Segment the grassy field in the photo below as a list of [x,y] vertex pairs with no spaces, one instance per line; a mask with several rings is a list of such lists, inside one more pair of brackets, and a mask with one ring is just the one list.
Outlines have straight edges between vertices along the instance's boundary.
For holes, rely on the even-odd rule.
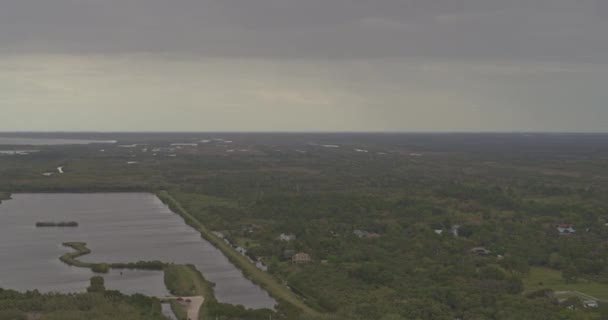
[[580,278],[577,283],[567,283],[562,279],[561,272],[547,268],[533,267],[530,271],[529,275],[524,279],[525,291],[530,292],[543,289],[552,289],[556,291],[577,291],[604,301],[608,301],[608,285],[601,284],[596,282],[588,281]]
[[186,222],[200,232],[204,238],[210,242],[224,253],[235,265],[241,269],[246,276],[269,292],[274,298],[298,308],[306,314],[316,316],[320,315],[318,312],[311,308],[302,301],[292,292],[285,286],[279,283],[270,275],[260,270],[243,256],[228,245],[221,239],[217,237],[208,229],[190,214],[166,191],[162,191],[157,194],[161,200],[167,204],[170,208],[183,217]]
[[205,280],[195,268],[194,266],[190,265],[168,264],[165,270],[165,284],[172,294],[176,296],[204,296],[206,300],[213,298],[213,291],[210,284]]
[[0,202],[1,204],[2,200],[6,200],[10,199],[10,194],[5,192],[0,192]]

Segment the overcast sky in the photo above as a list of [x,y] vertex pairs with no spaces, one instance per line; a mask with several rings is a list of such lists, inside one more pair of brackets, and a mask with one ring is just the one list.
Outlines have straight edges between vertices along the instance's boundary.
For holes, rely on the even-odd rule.
[[300,131],[608,131],[608,0],[0,0],[0,131]]

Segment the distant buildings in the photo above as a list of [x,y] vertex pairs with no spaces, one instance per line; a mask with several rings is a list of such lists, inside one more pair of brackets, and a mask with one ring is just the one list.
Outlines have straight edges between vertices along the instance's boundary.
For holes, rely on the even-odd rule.
[[198,143],[171,143],[171,146],[178,147],[197,147],[198,145]]

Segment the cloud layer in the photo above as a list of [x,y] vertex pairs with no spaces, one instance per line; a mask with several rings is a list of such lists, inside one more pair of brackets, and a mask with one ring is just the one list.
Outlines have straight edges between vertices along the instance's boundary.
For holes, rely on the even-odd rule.
[[[608,79],[608,4],[602,0],[236,0],[7,0],[0,2],[0,106],[4,115],[0,120],[0,130],[374,130],[384,131],[455,130],[483,131],[526,130],[559,131],[606,131],[608,127],[601,119],[608,119],[607,95],[604,86]],[[41,114],[40,120],[23,120],[30,113]]]

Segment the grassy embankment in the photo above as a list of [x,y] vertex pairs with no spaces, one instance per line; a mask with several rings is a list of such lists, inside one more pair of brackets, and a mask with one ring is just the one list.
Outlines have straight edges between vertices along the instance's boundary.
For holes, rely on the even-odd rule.
[[10,193],[4,192],[0,192],[0,202],[1,204],[3,200],[9,200],[10,198]]
[[551,289],[555,291],[566,291],[579,292],[596,298],[604,301],[608,301],[608,285],[595,282],[584,279],[580,279],[575,283],[566,283],[563,279],[560,271],[539,267],[532,267],[527,277],[523,279],[526,292],[531,292],[543,289]]
[[[204,296],[204,302],[200,310],[199,319],[215,319],[218,317],[226,317],[230,319],[264,320],[275,317],[275,313],[269,309],[248,310],[241,306],[230,305],[218,302],[213,291],[213,284],[207,281],[199,271],[193,265],[188,265],[168,264],[165,269],[165,285],[174,296],[188,297],[189,296]],[[177,301],[173,300],[171,305],[175,313],[179,319],[185,319],[184,314],[184,308]]]
[[320,316],[321,314],[307,305],[285,286],[281,284],[270,275],[259,269],[246,258],[232,248],[221,239],[212,234],[212,232],[183,208],[181,204],[176,200],[166,191],[161,191],[157,193],[158,197],[174,211],[178,214],[191,226],[200,232],[203,237],[217,248],[222,251],[227,258],[234,264],[241,269],[245,276],[266,290],[276,299],[280,302],[296,308],[305,314],[312,316]]
[[71,248],[76,251],[64,254],[59,259],[63,262],[71,266],[84,268],[88,268],[97,273],[107,273],[111,269],[134,269],[157,270],[164,270],[166,264],[160,261],[140,261],[133,263],[89,263],[78,260],[78,258],[91,253],[91,250],[86,245],[86,243],[80,242],[67,242],[62,244],[67,247]]
[[[168,290],[175,296],[202,296],[206,299],[201,309],[199,318],[203,320],[205,313],[206,307],[211,301],[215,300],[212,287],[211,286],[192,265],[188,265],[168,264],[166,267],[164,277],[165,284]],[[173,300],[170,302],[172,308],[178,319],[186,319],[187,315],[185,310],[179,302]]]

